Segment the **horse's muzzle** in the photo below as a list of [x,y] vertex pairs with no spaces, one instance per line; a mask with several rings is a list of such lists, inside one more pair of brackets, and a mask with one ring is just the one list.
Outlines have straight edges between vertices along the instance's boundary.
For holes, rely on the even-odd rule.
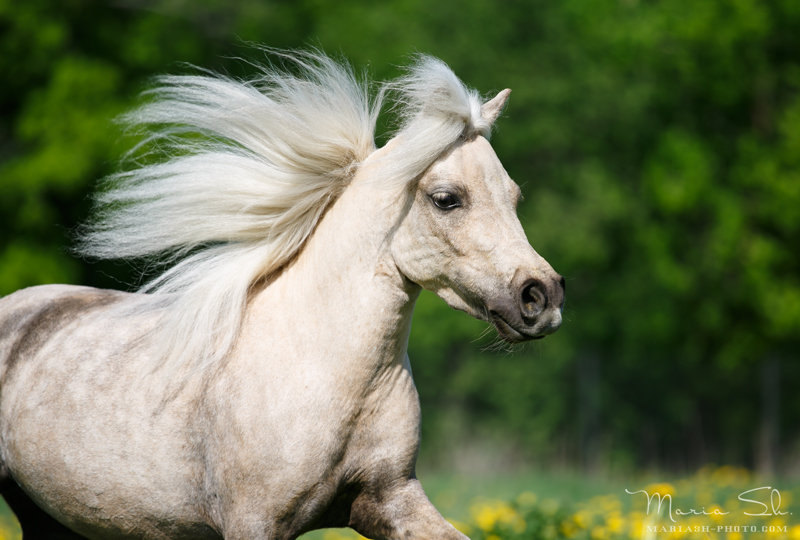
[[490,319],[503,339],[512,342],[519,342],[542,338],[554,332],[560,327],[562,320],[562,313],[565,297],[565,279],[554,272],[552,277],[541,278],[518,274],[512,282],[511,289],[516,298],[513,302],[498,302],[496,306],[489,306]]

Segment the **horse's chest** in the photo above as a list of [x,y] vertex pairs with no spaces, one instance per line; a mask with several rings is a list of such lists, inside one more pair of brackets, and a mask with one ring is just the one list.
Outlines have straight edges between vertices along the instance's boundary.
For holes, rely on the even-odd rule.
[[272,515],[304,516],[310,520],[321,519],[327,524],[340,524],[360,491],[393,478],[411,476],[419,439],[419,408],[418,397],[408,370],[402,367],[375,382],[372,388],[354,389],[354,385],[344,385],[335,377],[318,380],[283,380],[284,388],[246,383],[236,389],[236,401],[227,396],[227,405],[214,407],[215,415],[208,434],[213,440],[215,481],[220,491],[241,502],[250,498],[264,505],[267,492]]

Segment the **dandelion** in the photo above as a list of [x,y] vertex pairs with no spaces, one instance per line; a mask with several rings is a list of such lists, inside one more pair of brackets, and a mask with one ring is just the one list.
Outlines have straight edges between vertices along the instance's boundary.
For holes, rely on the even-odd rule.
[[586,510],[581,510],[573,515],[572,519],[576,526],[580,529],[587,529],[591,521],[591,516]]
[[489,531],[493,529],[497,520],[497,515],[493,507],[488,504],[483,504],[478,506],[474,506],[471,511],[474,520],[479,528],[485,531]]
[[713,505],[709,508],[705,510],[711,517],[714,521],[718,523],[722,522],[726,514],[724,510],[718,505]]
[[772,538],[779,537],[783,536],[783,533],[786,528],[786,524],[783,520],[779,518],[775,518],[770,521],[765,528],[767,536]]
[[674,528],[676,529],[670,531],[669,536],[669,538],[673,539],[679,539],[684,537],[687,533],[686,529],[682,528]]
[[479,528],[487,532],[493,531],[498,526],[505,526],[511,529],[518,534],[523,532],[526,527],[525,521],[521,516],[512,506],[505,502],[501,501],[494,501],[474,506],[472,510],[473,517]]
[[608,531],[603,527],[598,525],[598,526],[593,527],[591,531],[591,536],[590,534],[592,540],[606,540],[609,538]]
[[572,538],[577,534],[580,529],[570,520],[565,520],[561,525],[561,532],[564,537],[568,538]]
[[672,484],[668,483],[656,483],[648,485],[644,488],[647,493],[651,494],[659,494],[663,497],[668,495],[670,496],[674,496],[676,492],[675,488]]
[[628,516],[630,537],[638,539],[644,538],[644,532],[646,528],[646,519],[647,519],[645,514],[641,512],[636,511],[630,513]]
[[614,512],[609,514],[606,520],[606,526],[610,533],[618,533],[622,531],[625,523],[625,521],[620,513],[621,512]]
[[[651,496],[657,494],[663,499],[672,497],[674,522],[665,518],[663,504],[660,515],[653,511],[646,513],[641,504],[619,494],[596,496],[576,505],[565,505],[551,499],[542,500],[530,491],[524,492],[510,501],[481,501],[472,507],[472,535],[483,540],[518,540],[533,538],[539,540],[621,540],[625,539],[654,540],[684,539],[689,540],[743,540],[770,539],[800,540],[800,525],[789,511],[791,497],[788,491],[780,491],[781,500],[774,502],[788,514],[758,519],[742,513],[751,506],[743,504],[738,495],[754,485],[747,483],[752,476],[746,470],[730,467],[707,468],[689,478],[668,482],[653,483],[644,488]],[[465,524],[457,528],[465,532],[469,526]],[[709,529],[718,531],[715,536],[709,536]],[[764,505],[771,501],[766,497]],[[747,534],[757,530],[759,534]]]

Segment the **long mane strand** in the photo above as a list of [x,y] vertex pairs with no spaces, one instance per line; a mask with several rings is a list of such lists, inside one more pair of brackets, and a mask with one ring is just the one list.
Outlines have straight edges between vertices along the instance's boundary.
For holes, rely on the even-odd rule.
[[147,338],[158,345],[165,362],[183,360],[203,367],[228,355],[237,338],[253,284],[273,274],[297,254],[328,206],[339,196],[364,160],[374,151],[375,125],[384,94],[393,95],[401,121],[396,137],[401,143],[384,171],[387,181],[410,182],[458,139],[490,131],[480,114],[481,100],[475,91],[467,89],[443,62],[421,55],[404,76],[383,86],[373,100],[367,83],[356,78],[351,68],[314,51],[280,55],[293,70],[264,66],[256,79],[241,81],[212,73],[162,77],[145,105],[125,117],[124,122],[145,135],[139,149],[154,149],[139,158],[144,164],[109,177],[96,201],[95,218],[84,228],[78,251],[91,257],[144,259],[165,265],[167,269],[141,289],[162,299],[154,304],[161,317],[155,334]]

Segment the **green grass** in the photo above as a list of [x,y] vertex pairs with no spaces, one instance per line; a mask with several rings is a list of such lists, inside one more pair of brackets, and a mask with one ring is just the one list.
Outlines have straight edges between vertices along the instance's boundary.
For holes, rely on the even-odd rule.
[[3,499],[0,496],[0,540],[21,540],[22,536],[17,520]]
[[[596,496],[611,493],[624,493],[625,483],[620,479],[613,479],[597,476],[589,476],[570,470],[557,470],[539,471],[529,470],[516,473],[482,474],[461,474],[428,472],[422,471],[418,475],[428,496],[435,506],[447,519],[463,522],[470,521],[470,509],[477,500],[511,500],[525,492],[535,493],[538,498],[566,502],[584,501]],[[323,540],[335,536],[325,531],[313,531],[302,536],[302,540]],[[335,538],[359,538],[356,534],[344,529],[339,529]]]
[[579,501],[618,490],[622,492],[624,486],[617,480],[583,475],[569,470],[552,470],[548,471],[527,471],[514,474],[509,473],[492,475],[484,474],[472,476],[466,475],[438,474],[420,475],[420,479],[430,499],[445,517],[465,521],[469,516],[470,505],[477,499],[494,499],[509,500],[524,492],[532,492],[542,499],[552,499],[562,501]]
[[[486,475],[420,474],[420,478],[431,500],[445,517],[459,524],[476,540],[528,540],[532,538],[591,540],[668,540],[672,538],[728,540],[746,540],[736,526],[756,527],[748,539],[800,540],[800,526],[795,509],[800,502],[800,483],[795,479],[765,479],[743,469],[728,467],[706,467],[689,476],[654,473],[631,474],[612,476],[588,475],[569,470],[526,471],[515,474]],[[648,512],[645,496],[626,494],[625,489],[672,494],[675,509],[725,510],[726,516],[698,515],[676,515],[676,521],[671,521],[665,512]],[[752,500],[770,501],[762,486],[779,487],[785,514],[754,518],[743,512],[760,510],[759,505],[738,498],[741,493]],[[346,529],[309,532],[302,540],[347,540],[361,537]],[[734,526],[727,532],[716,532],[711,536],[696,529]],[[663,531],[674,525],[683,525],[683,532],[671,533]],[[764,526],[774,528],[776,532],[765,532]]]

